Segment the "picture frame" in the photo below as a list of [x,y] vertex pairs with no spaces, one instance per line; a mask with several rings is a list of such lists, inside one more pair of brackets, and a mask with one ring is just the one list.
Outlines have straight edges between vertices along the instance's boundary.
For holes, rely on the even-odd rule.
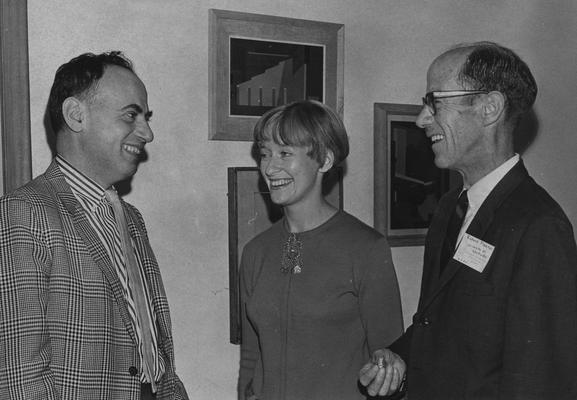
[[340,24],[214,9],[209,9],[209,140],[252,141],[252,130],[258,119],[264,112],[279,105],[302,99],[316,99],[330,106],[342,117],[343,113],[344,79],[343,59],[344,51],[344,25]]
[[23,1],[0,1],[0,24],[2,31],[0,39],[0,92],[0,195],[7,193],[23,185],[32,179],[31,132],[30,111],[28,41],[27,18],[27,3]]
[[[272,203],[269,196],[268,188],[257,167],[229,167],[227,171],[228,175],[228,214],[229,240],[229,294],[230,342],[234,344],[241,344],[241,310],[239,280],[239,274],[240,260],[244,246],[254,237],[268,228],[282,217],[282,211],[281,207]],[[329,171],[323,180],[323,192],[327,200],[334,206],[343,210],[343,167],[338,167]]]
[[419,246],[424,245],[427,230],[441,196],[461,181],[458,173],[440,169],[435,166],[430,139],[426,137],[424,130],[415,124],[422,107],[418,105],[386,103],[374,103],[374,228],[387,237],[390,246]]

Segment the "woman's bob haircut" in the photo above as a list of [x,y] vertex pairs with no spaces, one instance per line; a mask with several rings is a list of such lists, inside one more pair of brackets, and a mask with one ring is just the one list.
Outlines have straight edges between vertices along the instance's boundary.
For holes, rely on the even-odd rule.
[[280,106],[269,111],[260,118],[254,129],[254,141],[259,148],[263,142],[273,140],[276,144],[309,148],[308,156],[315,160],[320,164],[323,165],[329,151],[334,155],[333,168],[345,160],[349,152],[349,145],[347,133],[341,120],[332,109],[320,102],[311,100],[303,100]]

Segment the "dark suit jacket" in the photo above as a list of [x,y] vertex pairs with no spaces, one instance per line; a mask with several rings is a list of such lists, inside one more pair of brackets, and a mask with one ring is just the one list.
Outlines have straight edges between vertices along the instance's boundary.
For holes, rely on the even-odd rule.
[[498,184],[484,202],[467,230],[470,234],[496,247],[482,274],[452,258],[440,276],[439,257],[449,217],[454,209],[460,189],[448,193],[441,201],[427,234],[422,285],[418,309],[407,332],[390,347],[408,362],[408,393],[410,400],[459,399],[577,399],[577,253],[572,227],[561,207],[528,174],[520,161]]
[[[0,399],[84,399],[102,399],[135,400],[140,398],[140,363],[135,336],[120,282],[112,262],[59,169],[54,161],[46,172],[28,184],[0,199]],[[174,370],[173,342],[167,301],[158,266],[149,243],[143,220],[136,208],[123,202],[129,230],[144,268],[145,275],[158,325],[159,355],[167,370],[158,386],[158,399],[186,399],[186,393]]]

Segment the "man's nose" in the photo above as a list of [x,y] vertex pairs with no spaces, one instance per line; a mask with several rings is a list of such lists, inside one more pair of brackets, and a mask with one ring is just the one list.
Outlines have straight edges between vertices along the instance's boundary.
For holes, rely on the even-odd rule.
[[415,122],[418,127],[423,128],[432,123],[433,119],[433,115],[431,111],[428,106],[424,105],[423,106],[420,112],[417,117],[416,122]]
[[148,143],[153,141],[154,137],[154,135],[149,125],[149,124],[148,120],[142,124],[138,130],[138,134],[144,141]]

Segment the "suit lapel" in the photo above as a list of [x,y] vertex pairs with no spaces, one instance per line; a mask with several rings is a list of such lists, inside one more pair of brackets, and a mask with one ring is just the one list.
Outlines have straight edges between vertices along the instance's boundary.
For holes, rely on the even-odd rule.
[[72,222],[77,232],[85,244],[95,263],[101,271],[110,285],[120,311],[121,316],[132,339],[136,342],[136,337],[123,293],[122,285],[119,279],[114,266],[103,244],[84,214],[82,207],[72,192],[63,175],[54,161],[50,166],[45,175],[59,199],[62,203],[72,218]]
[[495,212],[510,195],[529,175],[521,159],[505,176],[496,186],[484,202],[466,232],[478,238],[482,238],[485,234],[493,221]]
[[423,302],[430,298],[434,290],[438,287],[440,272],[440,257],[444,239],[449,221],[456,204],[461,188],[457,188],[449,192],[444,196],[439,205],[434,218],[428,230],[427,235],[424,259],[423,277],[423,281],[419,304],[419,310],[423,306]]
[[127,220],[130,235],[135,244],[138,256],[142,263],[144,275],[146,279],[146,283],[149,292],[153,299],[157,296],[165,296],[161,286],[159,288],[155,281],[156,279],[155,274],[151,272],[151,266],[157,269],[157,263],[149,243],[145,236],[138,217],[133,208],[129,207],[121,198],[121,201]]
[[[482,239],[493,222],[495,213],[502,203],[521,182],[528,177],[528,173],[521,159],[503,178],[495,187],[483,203],[469,226],[466,232],[474,237]],[[433,248],[429,254],[432,259],[425,262],[432,263],[431,271],[431,275],[428,280],[431,289],[427,291],[426,296],[423,300],[420,305],[423,309],[427,307],[448,284],[463,265],[459,262],[451,258],[440,277],[435,281],[435,277],[439,276],[439,264],[440,252],[451,210],[450,206],[455,207],[459,190],[456,194],[452,192],[447,207],[443,208],[442,223],[439,223],[439,229],[430,234],[439,235],[430,241]]]
[[142,263],[143,271],[148,291],[151,297],[151,303],[156,324],[158,344],[169,354],[172,350],[166,348],[171,346],[171,340],[165,340],[170,337],[170,320],[167,312],[168,308],[165,291],[160,276],[159,267],[147,237],[145,228],[141,218],[137,213],[134,208],[128,205],[121,199],[122,204],[124,209],[130,234],[134,242],[138,256]]

